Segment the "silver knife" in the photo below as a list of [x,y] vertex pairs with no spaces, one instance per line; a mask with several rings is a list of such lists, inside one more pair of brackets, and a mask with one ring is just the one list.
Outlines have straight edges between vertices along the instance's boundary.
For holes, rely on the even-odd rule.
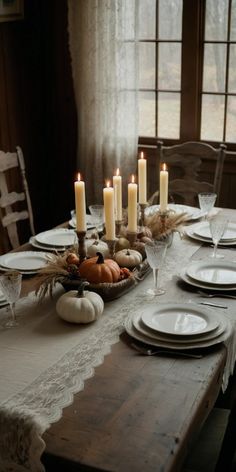
[[228,307],[224,305],[211,303],[212,302],[200,302],[198,303],[202,305],[206,305],[208,306],[220,308],[224,309],[228,309]]

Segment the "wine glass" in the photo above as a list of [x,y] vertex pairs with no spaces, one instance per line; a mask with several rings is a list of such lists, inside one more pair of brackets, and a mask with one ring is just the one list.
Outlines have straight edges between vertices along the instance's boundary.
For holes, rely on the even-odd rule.
[[224,233],[227,227],[228,221],[226,217],[222,215],[217,215],[209,221],[210,231],[212,237],[213,245],[214,243],[214,248],[213,252],[210,257],[217,258],[222,258],[225,256],[221,255],[216,255],[218,244]]
[[89,206],[89,210],[92,217],[92,220],[95,226],[98,240],[99,239],[99,235],[98,235],[100,228],[103,224],[104,220],[104,206],[102,205],[95,204]]
[[199,206],[203,213],[204,211],[204,219],[207,219],[207,217],[209,213],[214,206],[217,196],[217,194],[215,193],[207,192],[203,192],[198,194]]
[[158,272],[161,267],[165,257],[167,248],[167,243],[164,241],[155,240],[145,244],[145,251],[147,256],[147,260],[150,266],[153,270],[154,287],[147,290],[147,293],[154,296],[161,295],[165,293],[165,290],[159,287],[158,284],[159,280],[158,279]]
[[12,272],[7,272],[0,276],[0,287],[8,303],[9,303],[11,315],[11,319],[6,321],[3,325],[5,328],[9,328],[17,326],[19,324],[16,319],[15,306],[16,301],[19,299],[21,290],[22,274],[13,270]]

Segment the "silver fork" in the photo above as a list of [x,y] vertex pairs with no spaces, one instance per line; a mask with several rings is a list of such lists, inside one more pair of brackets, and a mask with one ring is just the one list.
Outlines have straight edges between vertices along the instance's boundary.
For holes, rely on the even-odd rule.
[[143,346],[140,346],[134,343],[131,344],[132,347],[143,355],[152,356],[160,354],[172,355],[173,357],[177,356],[191,358],[199,359],[203,357],[203,355],[201,354],[195,354],[187,352],[175,350],[157,349],[147,348]]
[[217,297],[219,298],[223,298],[236,299],[236,295],[227,294],[223,293],[224,294],[218,293],[207,293],[200,290],[198,290],[198,295],[199,293],[202,297],[211,298]]

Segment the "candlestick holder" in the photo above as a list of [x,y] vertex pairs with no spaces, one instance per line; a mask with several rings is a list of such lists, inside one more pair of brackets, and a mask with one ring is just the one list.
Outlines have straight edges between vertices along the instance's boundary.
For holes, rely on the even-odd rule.
[[115,229],[116,237],[120,238],[118,237],[120,237],[121,228],[123,221],[124,220],[116,220],[115,223]]
[[139,226],[143,227],[144,225],[145,227],[145,209],[147,208],[148,204],[146,203],[139,203]]
[[136,241],[137,239],[137,230],[136,232],[132,232],[128,230],[127,231],[127,238],[130,243],[130,247],[132,248],[132,247]]
[[79,244],[78,245],[78,253],[80,261],[84,260],[85,259],[87,254],[86,252],[86,248],[85,241],[86,231],[76,231],[77,236]]
[[116,238],[112,240],[105,239],[106,244],[107,243],[110,255],[110,258],[114,259],[115,253],[115,248],[117,240],[117,238]]

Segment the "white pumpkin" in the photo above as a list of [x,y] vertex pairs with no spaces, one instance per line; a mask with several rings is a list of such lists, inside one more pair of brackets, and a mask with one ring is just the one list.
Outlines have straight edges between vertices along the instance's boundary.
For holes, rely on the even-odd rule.
[[73,323],[81,323],[86,324],[95,321],[103,312],[104,308],[104,304],[103,300],[97,293],[89,291],[84,291],[83,288],[86,284],[81,284],[80,290],[72,290],[63,294],[58,300],[56,304],[56,310],[59,316],[64,320]]
[[134,267],[138,265],[142,262],[142,255],[137,251],[133,249],[125,249],[118,251],[115,255],[115,259],[117,263],[118,263],[120,267],[125,267],[129,268],[130,267]]
[[87,246],[87,254],[89,257],[93,257],[96,256],[97,252],[100,252],[103,256],[104,258],[108,258],[110,255],[109,249],[107,243],[104,242],[99,240],[95,240],[92,244]]

